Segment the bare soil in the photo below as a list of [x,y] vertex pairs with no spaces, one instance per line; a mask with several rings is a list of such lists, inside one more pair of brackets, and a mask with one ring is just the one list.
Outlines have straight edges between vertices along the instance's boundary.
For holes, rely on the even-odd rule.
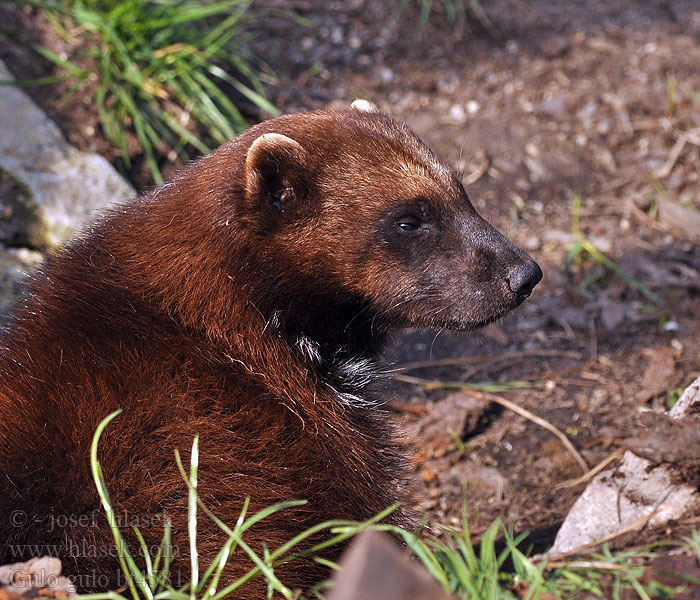
[[[556,487],[582,474],[582,467],[551,433],[529,420],[495,404],[409,379],[525,387],[497,392],[564,431],[590,467],[600,462],[636,432],[640,408],[661,409],[700,374],[700,172],[700,4],[697,0],[653,1],[484,0],[489,26],[472,17],[467,30],[438,16],[422,30],[412,6],[400,11],[392,0],[259,0],[258,9],[287,8],[312,21],[310,26],[270,13],[256,23],[260,33],[252,45],[277,74],[268,91],[283,112],[347,103],[358,97],[368,98],[408,124],[464,177],[471,199],[485,217],[534,255],[545,271],[544,280],[523,307],[489,328],[469,334],[448,331],[408,332],[386,354],[394,364],[437,362],[401,371],[391,383],[392,409],[414,454],[410,490],[415,508],[444,523],[459,524],[463,492],[466,488],[472,528],[477,534],[497,516],[518,531],[561,522],[583,487]],[[84,93],[61,105],[61,86],[28,90],[77,146],[115,158],[100,132],[93,104]],[[34,11],[12,9],[0,6],[0,21],[60,51],[71,52]],[[582,254],[565,270],[566,257],[577,241],[573,204],[580,197],[580,233],[633,278],[626,280]],[[46,75],[52,68],[14,43],[1,47],[0,56],[17,77]],[[139,188],[151,185],[135,151],[136,167],[128,174]],[[649,535],[675,537],[692,524],[681,523]],[[445,358],[463,358],[461,365],[439,363]],[[637,283],[659,298],[656,306]]]

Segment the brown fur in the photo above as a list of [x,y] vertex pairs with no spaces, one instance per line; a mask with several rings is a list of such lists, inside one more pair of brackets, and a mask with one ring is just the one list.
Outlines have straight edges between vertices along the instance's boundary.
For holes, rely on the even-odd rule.
[[[530,260],[478,217],[455,177],[407,128],[378,113],[350,110],[285,116],[257,126],[192,165],[174,181],[116,210],[73,242],[36,277],[0,345],[0,563],[25,559],[38,551],[23,544],[49,544],[85,590],[100,585],[85,576],[115,572],[114,560],[82,555],[112,543],[103,517],[86,519],[99,505],[89,469],[89,447],[96,425],[110,412],[123,407],[102,438],[99,455],[117,513],[134,515],[149,545],[156,545],[163,529],[149,526],[145,516],[165,512],[173,522],[174,543],[183,557],[175,566],[187,574],[186,491],[172,456],[176,447],[187,462],[194,435],[201,435],[199,495],[222,520],[233,526],[248,495],[252,512],[285,499],[308,499],[310,503],[259,523],[245,537],[254,548],[279,546],[301,530],[329,518],[366,519],[397,500],[399,469],[386,419],[363,372],[348,375],[346,371],[368,365],[390,327],[410,325],[477,326],[514,307],[529,293],[513,294],[506,282],[510,272]],[[203,516],[199,524],[200,563],[207,565],[227,538]],[[325,574],[311,561],[282,568],[279,575],[287,585],[305,587]],[[397,223],[407,202],[412,215],[430,224],[406,235]],[[226,577],[238,577],[253,565],[239,550]],[[243,599],[264,599],[264,585],[253,583],[236,596]],[[10,523],[15,510],[26,512],[27,524]]]

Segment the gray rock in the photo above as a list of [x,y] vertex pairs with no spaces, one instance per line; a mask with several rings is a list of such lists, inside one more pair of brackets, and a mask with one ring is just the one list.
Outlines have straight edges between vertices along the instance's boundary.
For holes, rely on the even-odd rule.
[[43,257],[40,253],[24,248],[13,248],[9,249],[0,249],[0,328],[4,325],[7,316],[14,304],[22,295],[27,278],[43,261]]
[[[648,522],[653,525],[659,525],[682,516],[685,512],[696,511],[700,508],[700,496],[694,486],[672,482],[669,470],[663,465],[653,467],[650,462],[627,451],[621,465],[600,474],[590,483],[571,509],[558,533],[550,556],[558,556],[601,540],[626,528],[633,529],[634,523],[646,523],[646,518],[652,515]],[[696,405],[700,404],[700,377],[687,388],[681,398],[669,413],[671,417],[678,419],[690,413]]]
[[[45,249],[62,244],[98,212],[135,194],[134,190],[113,168],[105,159],[97,155],[80,152],[67,143],[57,126],[43,113],[21,89],[8,85],[0,85],[0,242],[25,245]],[[0,81],[13,78],[0,60]]]

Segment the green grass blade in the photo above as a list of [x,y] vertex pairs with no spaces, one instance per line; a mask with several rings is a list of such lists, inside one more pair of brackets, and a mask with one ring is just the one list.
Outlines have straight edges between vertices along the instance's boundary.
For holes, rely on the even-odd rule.
[[196,590],[198,586],[199,574],[199,569],[197,545],[197,476],[199,460],[199,437],[195,436],[192,446],[191,453],[188,493],[188,529],[190,549],[191,571],[192,580],[191,583],[191,600],[196,600]]
[[233,87],[257,106],[271,115],[275,115],[279,114],[279,110],[275,107],[261,95],[239,81],[229,75],[219,67],[215,65],[210,65],[208,69],[210,73],[229,83]]
[[4,80],[0,80],[0,85],[7,85],[22,88],[29,88],[60,83],[74,78],[74,76],[70,74],[63,74],[61,75],[48,76],[34,79],[16,80],[12,79]]
[[[221,549],[203,577],[200,586],[200,593],[204,583],[209,582],[206,590],[203,595],[203,600],[213,597],[216,593],[222,572],[226,565],[234,544],[236,540],[232,536]],[[211,582],[209,580],[211,576]]]
[[94,481],[118,550],[118,558],[132,596],[133,600],[139,600],[141,596],[139,592],[148,600],[152,600],[153,596],[151,592],[134,561],[119,530],[117,519],[111,501],[97,456],[99,440],[107,425],[123,411],[119,410],[113,412],[100,422],[93,437],[90,453],[90,463]]
[[[153,569],[157,583],[154,589],[156,594],[164,588],[167,582],[167,578],[169,574],[170,567],[173,556],[173,549],[171,539],[171,533],[172,527],[170,519],[165,515],[164,533],[155,558],[153,562]],[[164,562],[161,569],[161,561]]]
[[134,526],[133,529],[141,550],[141,554],[144,558],[146,570],[146,576],[148,585],[152,590],[155,589],[156,581],[154,574],[153,565],[150,554],[149,548],[138,527]]
[[152,175],[157,183],[161,184],[163,181],[152,144],[147,131],[146,125],[142,116],[142,112],[138,109],[132,98],[121,89],[117,89],[116,92],[119,100],[127,110],[133,122],[134,129],[145,155]]
[[660,299],[637,279],[631,276],[615,262],[597,248],[587,240],[583,240],[582,245],[583,249],[590,255],[593,260],[615,274],[631,287],[637,289],[640,293],[657,307],[661,305]]

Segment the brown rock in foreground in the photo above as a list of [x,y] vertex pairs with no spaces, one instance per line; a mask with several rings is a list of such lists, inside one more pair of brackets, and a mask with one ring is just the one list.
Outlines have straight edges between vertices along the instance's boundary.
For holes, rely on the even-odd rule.
[[421,565],[417,561],[413,561],[386,535],[371,529],[356,538],[340,561],[341,572],[334,578],[332,592],[327,596],[328,600],[347,600],[370,599],[395,600],[449,600],[449,598]]
[[61,575],[62,566],[60,561],[57,557],[44,556],[30,559],[26,562],[0,566],[0,600],[24,600],[41,597],[61,599],[77,595],[75,587],[69,579]]

